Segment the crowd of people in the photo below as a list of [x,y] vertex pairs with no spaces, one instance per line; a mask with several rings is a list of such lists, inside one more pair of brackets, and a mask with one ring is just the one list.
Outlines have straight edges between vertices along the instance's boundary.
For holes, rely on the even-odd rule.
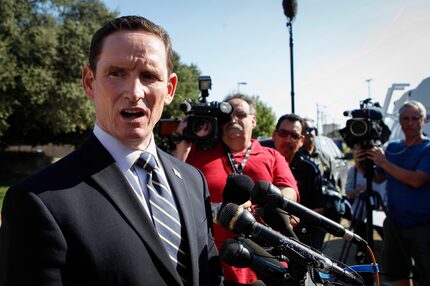
[[[223,100],[231,105],[233,110],[229,120],[221,126],[220,139],[213,148],[202,149],[191,141],[180,140],[171,155],[156,146],[153,131],[162,114],[163,108],[172,102],[179,81],[173,70],[173,53],[170,38],[163,28],[142,17],[126,16],[109,21],[94,33],[90,47],[89,64],[83,68],[82,82],[85,93],[95,106],[96,120],[92,134],[77,150],[45,169],[10,187],[4,200],[0,233],[0,285],[249,285],[261,279],[251,268],[231,266],[221,261],[219,251],[225,240],[238,236],[215,223],[210,205],[223,202],[223,193],[228,177],[235,175],[247,175],[255,182],[263,180],[279,188],[284,197],[323,215],[322,185],[333,180],[329,158],[315,149],[315,139],[318,131],[312,119],[293,114],[285,114],[279,118],[272,136],[272,146],[263,146],[252,135],[257,123],[256,106],[252,98],[240,93],[229,95]],[[349,172],[346,194],[354,203],[365,189],[362,160],[372,160],[376,166],[373,176],[376,184],[386,181],[386,185],[374,185],[386,198],[387,219],[384,224],[384,244],[382,272],[397,285],[412,285],[412,278],[424,286],[430,278],[430,141],[422,132],[427,119],[425,106],[412,100],[400,108],[399,119],[405,138],[388,144],[385,148],[378,146],[354,149],[355,164]],[[291,236],[317,250],[322,250],[325,232],[314,225],[309,225],[290,213],[288,219],[293,228]],[[188,124],[185,117],[176,130],[180,135]],[[241,206],[252,211],[256,208],[247,200]]]

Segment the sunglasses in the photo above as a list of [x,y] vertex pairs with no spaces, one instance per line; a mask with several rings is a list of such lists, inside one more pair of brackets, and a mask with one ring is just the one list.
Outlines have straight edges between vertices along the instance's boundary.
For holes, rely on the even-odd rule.
[[306,131],[308,134],[312,133],[312,131],[317,130],[313,127],[308,127],[307,126]]
[[302,136],[301,134],[282,129],[278,129],[277,131],[276,129],[277,134],[282,138],[287,138],[289,137],[295,141],[299,140]]

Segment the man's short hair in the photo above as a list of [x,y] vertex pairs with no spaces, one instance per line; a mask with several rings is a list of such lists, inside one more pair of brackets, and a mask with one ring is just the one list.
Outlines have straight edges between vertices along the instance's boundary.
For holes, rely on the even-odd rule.
[[420,102],[415,100],[405,102],[400,108],[399,111],[399,115],[407,108],[411,107],[417,110],[422,118],[426,119],[426,109],[424,105]]
[[233,99],[241,99],[245,101],[249,106],[251,115],[256,115],[256,105],[255,100],[251,97],[244,94],[239,93],[235,93],[225,97],[222,101],[227,102]]
[[170,38],[167,32],[160,26],[141,16],[123,16],[109,21],[94,33],[91,42],[89,54],[89,63],[90,67],[95,74],[96,70],[96,67],[98,59],[103,47],[104,39],[108,36],[118,31],[141,31],[149,33],[159,37],[163,42],[165,46],[167,58],[167,68],[169,74],[173,72],[173,52]]
[[300,123],[302,127],[302,131],[301,134],[304,135],[305,133],[304,122],[303,118],[296,114],[287,114],[283,115],[279,118],[277,123],[276,125],[276,129],[277,131],[279,127],[283,121],[287,120],[293,123],[295,122],[299,122]]

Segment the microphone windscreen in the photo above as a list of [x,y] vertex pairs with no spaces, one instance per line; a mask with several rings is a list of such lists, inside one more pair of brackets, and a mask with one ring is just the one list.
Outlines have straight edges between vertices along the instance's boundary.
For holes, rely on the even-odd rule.
[[295,17],[297,12],[297,1],[295,0],[283,0],[283,3],[282,3],[285,16],[286,16],[291,19]]
[[251,200],[253,204],[258,205],[264,205],[265,203],[267,194],[270,188],[270,183],[266,181],[262,180],[258,180],[254,185],[251,192]]
[[233,203],[239,205],[243,204],[250,199],[250,193],[254,186],[254,182],[249,176],[243,175],[231,174],[227,179],[226,185],[223,192],[223,203]]
[[264,249],[256,243],[250,239],[242,237],[235,238],[239,241],[255,256],[263,257],[263,258],[280,267],[284,267],[282,264]]
[[249,267],[252,263],[252,254],[239,243],[234,239],[226,239],[223,243],[219,252],[221,258],[226,264],[240,268]]

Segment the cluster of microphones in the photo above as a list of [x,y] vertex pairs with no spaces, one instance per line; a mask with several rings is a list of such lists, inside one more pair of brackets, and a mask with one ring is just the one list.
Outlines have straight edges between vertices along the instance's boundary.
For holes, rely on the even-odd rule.
[[[330,277],[336,281],[341,281],[354,285],[364,285],[364,281],[360,275],[347,267],[343,268],[332,259],[298,240],[290,224],[289,214],[296,216],[303,222],[320,228],[324,231],[333,235],[358,244],[368,244],[361,237],[346,229],[341,225],[283,196],[279,188],[266,181],[258,181],[254,184],[251,178],[245,175],[230,175],[223,192],[223,203],[219,205],[214,215],[214,222],[239,235],[234,239],[227,239],[221,247],[220,252],[221,259],[227,264],[237,267],[250,267],[259,276],[261,285],[299,285],[308,271],[316,272]],[[250,200],[256,208],[252,212],[244,209],[241,205]],[[288,267],[280,261],[288,262]]]

